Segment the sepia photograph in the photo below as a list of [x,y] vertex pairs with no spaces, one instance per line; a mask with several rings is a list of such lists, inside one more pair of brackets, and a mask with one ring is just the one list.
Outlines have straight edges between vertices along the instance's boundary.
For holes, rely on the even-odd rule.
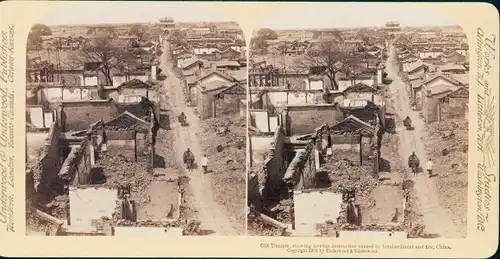
[[247,90],[246,45],[243,32],[237,23],[215,9],[197,4],[158,2],[82,2],[74,5],[56,8],[31,27],[26,46],[26,234],[36,236],[220,236],[244,235],[246,223],[246,171],[245,167]]
[[389,4],[357,3],[342,3],[334,7],[309,5],[286,8],[261,21],[253,33],[249,46],[248,83],[249,87],[248,108],[248,183],[247,234],[255,236],[285,236],[351,238],[365,237],[382,238],[467,238],[468,172],[469,47],[465,31],[450,18],[431,9]]
[[[59,256],[158,257],[236,257],[399,258],[490,258],[498,249],[498,161],[500,52],[498,8],[488,3],[297,2],[137,1],[18,1],[0,2],[0,97],[2,103],[0,130],[0,226],[0,256],[13,257]],[[61,239],[53,246],[55,236],[80,236]]]

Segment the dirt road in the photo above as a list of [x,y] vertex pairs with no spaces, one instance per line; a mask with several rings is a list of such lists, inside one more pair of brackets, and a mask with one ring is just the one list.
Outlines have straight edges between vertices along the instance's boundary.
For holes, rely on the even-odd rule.
[[[417,113],[410,108],[410,102],[405,85],[398,73],[398,67],[395,62],[396,49],[391,44],[389,56],[386,65],[386,71],[388,75],[393,81],[389,87],[395,102],[395,113],[404,118],[408,115],[411,119],[415,130],[407,131],[401,124],[397,126],[396,130],[400,140],[400,145],[399,152],[403,165],[407,166],[407,159],[411,152],[415,151],[420,160],[421,167],[425,170],[425,166],[428,160],[422,140],[422,132],[425,130],[424,123]],[[427,172],[423,172],[416,176],[412,176],[415,183],[415,188],[420,205],[421,211],[427,232],[438,235],[442,238],[460,238],[461,236],[457,228],[450,217],[441,206],[438,199],[438,194],[435,183],[433,178],[428,178]]]
[[[175,75],[172,70],[172,64],[169,55],[170,51],[168,42],[162,42],[163,52],[160,62],[160,67],[167,78],[164,82],[163,88],[164,92],[161,95],[161,103],[167,103],[166,106],[170,111],[170,126],[175,135],[172,147],[175,151],[179,164],[183,165],[182,154],[189,147],[195,156],[195,161],[200,161],[202,155],[200,146],[198,142],[197,133],[200,129],[199,124],[199,119],[192,108],[186,106],[184,95],[180,85],[180,81]],[[211,233],[211,235],[220,235],[225,236],[237,234],[233,228],[230,221],[221,209],[214,199],[211,181],[209,174],[204,175],[201,170],[198,168],[186,174],[190,177],[190,186],[192,190],[198,213],[199,220],[201,221],[201,228],[207,233]],[[183,127],[177,122],[177,117],[182,111],[186,115],[189,126]]]

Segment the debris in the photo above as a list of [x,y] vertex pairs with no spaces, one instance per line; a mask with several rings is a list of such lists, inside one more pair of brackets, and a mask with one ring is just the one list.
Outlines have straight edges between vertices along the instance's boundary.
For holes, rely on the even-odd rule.
[[246,159],[245,151],[246,135],[246,118],[238,116],[240,114],[234,114],[215,118],[211,118],[201,121],[201,127],[199,137],[202,145],[203,153],[206,154],[209,161],[209,168],[215,172],[211,177],[214,188],[214,198],[219,201],[228,213],[230,218],[234,218],[234,226],[244,233],[245,229],[245,215],[241,213],[246,206],[246,175],[245,171]]

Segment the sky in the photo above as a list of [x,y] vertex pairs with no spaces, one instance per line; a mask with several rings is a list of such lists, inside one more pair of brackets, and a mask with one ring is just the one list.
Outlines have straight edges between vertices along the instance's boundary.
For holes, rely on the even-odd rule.
[[87,1],[83,3],[71,3],[67,6],[63,5],[54,9],[54,11],[43,18],[38,22],[48,25],[96,24],[109,23],[139,23],[158,22],[161,17],[170,16],[177,22],[208,21],[227,21],[231,19],[225,14],[217,11],[214,7],[212,12],[211,7],[189,3],[163,2],[142,2],[138,1],[132,2],[95,2]]
[[[307,3],[301,6],[289,7],[280,5],[273,8],[280,8],[276,11],[271,11],[258,23],[257,27],[275,29],[349,27],[382,26],[387,22],[391,20],[400,22],[402,26],[451,25],[456,25],[452,18],[438,11],[442,8],[446,8],[446,4],[436,4],[436,8],[428,8],[418,7],[410,4],[382,3],[319,3]],[[172,16],[176,22],[208,21],[225,21],[232,20],[223,11],[219,11],[214,7],[204,5],[199,3],[161,2],[142,2],[138,1],[124,2],[96,2],[87,1],[76,3],[71,3],[56,8],[38,22],[49,25],[74,24],[130,23],[137,23],[158,22],[159,18],[166,16]]]
[[384,26],[387,21],[397,21],[403,26],[430,26],[457,25],[453,18],[447,16],[439,11],[440,8],[446,8],[446,4],[436,4],[435,8],[416,7],[409,4],[365,3],[316,3],[295,7],[288,7],[282,11],[276,12],[271,17],[263,19],[259,24],[259,28],[284,29],[324,28],[341,27],[375,27]]

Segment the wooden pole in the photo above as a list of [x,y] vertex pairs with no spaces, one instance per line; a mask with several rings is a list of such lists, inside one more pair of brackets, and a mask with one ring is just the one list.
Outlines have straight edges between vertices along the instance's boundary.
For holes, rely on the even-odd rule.
[[39,217],[43,219],[59,226],[63,225],[64,222],[63,221],[56,218],[42,211],[38,210],[36,210],[35,214]]

